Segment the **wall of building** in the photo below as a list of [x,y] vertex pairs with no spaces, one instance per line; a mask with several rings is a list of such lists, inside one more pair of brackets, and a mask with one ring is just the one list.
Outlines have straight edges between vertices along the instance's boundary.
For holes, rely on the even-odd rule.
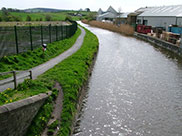
[[1,106],[0,107],[0,135],[3,136],[22,136],[26,133],[27,129],[31,123],[31,122],[41,106],[42,106],[44,102],[51,94],[51,92],[47,93],[49,94],[40,94],[32,97],[8,104]]
[[[142,24],[143,20],[148,20],[148,21],[147,25],[155,27],[163,27],[167,29],[168,31],[168,26],[172,24],[175,25],[176,23],[176,17],[142,17],[138,16],[137,19],[137,20],[140,19]],[[182,19],[178,19],[178,24],[181,23],[182,25]]]

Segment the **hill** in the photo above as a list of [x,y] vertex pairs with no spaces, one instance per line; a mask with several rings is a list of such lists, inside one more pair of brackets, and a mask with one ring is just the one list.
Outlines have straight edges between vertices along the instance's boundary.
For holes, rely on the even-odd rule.
[[37,12],[57,12],[64,11],[66,10],[59,9],[45,8],[33,8],[29,9],[25,9],[24,12],[36,13]]

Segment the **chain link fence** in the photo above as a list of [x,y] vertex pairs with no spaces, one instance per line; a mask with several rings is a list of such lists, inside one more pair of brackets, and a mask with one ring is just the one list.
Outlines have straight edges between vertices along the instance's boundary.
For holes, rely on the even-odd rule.
[[49,25],[50,26],[24,26],[4,27],[0,27],[0,59],[1,57],[10,55],[17,54],[28,51],[29,50],[33,50],[39,47],[44,43],[50,43],[56,41],[63,40],[63,39],[71,37],[76,32],[77,28],[77,23],[74,21],[69,21],[73,24],[69,25],[62,25],[56,26],[58,25],[53,26]]

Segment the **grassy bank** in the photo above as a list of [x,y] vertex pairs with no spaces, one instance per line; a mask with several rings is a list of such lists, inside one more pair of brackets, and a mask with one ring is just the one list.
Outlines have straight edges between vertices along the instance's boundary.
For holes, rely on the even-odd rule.
[[[16,55],[8,56],[4,56],[4,57],[0,59],[0,72],[3,72],[15,70],[26,70],[41,64],[57,56],[63,52],[71,47],[76,41],[76,40],[81,33],[81,31],[79,28],[73,37],[63,40],[51,43],[50,45],[49,43],[46,51],[43,55],[42,47],[36,49],[32,51],[28,51],[28,52]],[[7,75],[5,76],[0,76],[0,80],[1,80],[7,77]]]
[[126,24],[122,24],[119,26],[113,25],[115,24],[101,22],[99,21],[94,21],[82,20],[82,22],[90,25],[95,27],[99,27],[100,28],[109,30],[115,32],[123,34],[127,36],[132,36],[134,34],[134,30],[132,26]]
[[[4,92],[3,91],[3,95],[0,93],[3,97],[7,97],[4,100],[0,99],[0,101],[1,105],[5,103],[6,103],[6,101],[10,102],[14,101],[13,98],[16,98],[16,100],[20,99],[25,98],[24,94],[29,94],[25,97],[30,96],[34,95],[41,92],[46,92],[50,90],[54,90],[52,88],[55,83],[55,82],[59,82],[61,85],[64,93],[63,108],[61,115],[61,123],[60,125],[61,127],[58,133],[59,136],[68,136],[71,132],[71,127],[75,112],[76,112],[76,106],[77,104],[79,91],[87,80],[88,78],[88,71],[90,66],[91,66],[94,56],[98,49],[98,40],[96,36],[87,30],[86,31],[86,35],[83,42],[82,46],[77,52],[60,63],[53,68],[46,72],[37,79],[33,81],[29,80],[27,80],[23,83],[19,85],[17,90],[9,90],[9,89]],[[28,135],[31,136],[39,135],[41,130],[45,127],[45,123],[38,123],[36,122],[41,122],[40,119],[48,120],[50,116],[48,115],[42,115],[45,111],[46,109],[39,111],[40,117],[38,117],[34,118],[33,122],[35,122],[30,127],[29,132],[28,130]],[[48,109],[46,110],[51,110],[50,106],[45,107]]]

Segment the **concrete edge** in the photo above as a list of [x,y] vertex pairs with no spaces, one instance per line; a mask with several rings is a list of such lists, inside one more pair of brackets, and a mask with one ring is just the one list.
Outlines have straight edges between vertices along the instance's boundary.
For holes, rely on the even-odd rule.
[[52,93],[50,90],[49,92],[45,93],[43,93],[30,97],[24,99],[11,103],[0,106],[0,114],[3,113],[12,111],[18,109],[22,107],[24,107],[31,104],[35,103],[41,100],[43,100],[49,97]]

